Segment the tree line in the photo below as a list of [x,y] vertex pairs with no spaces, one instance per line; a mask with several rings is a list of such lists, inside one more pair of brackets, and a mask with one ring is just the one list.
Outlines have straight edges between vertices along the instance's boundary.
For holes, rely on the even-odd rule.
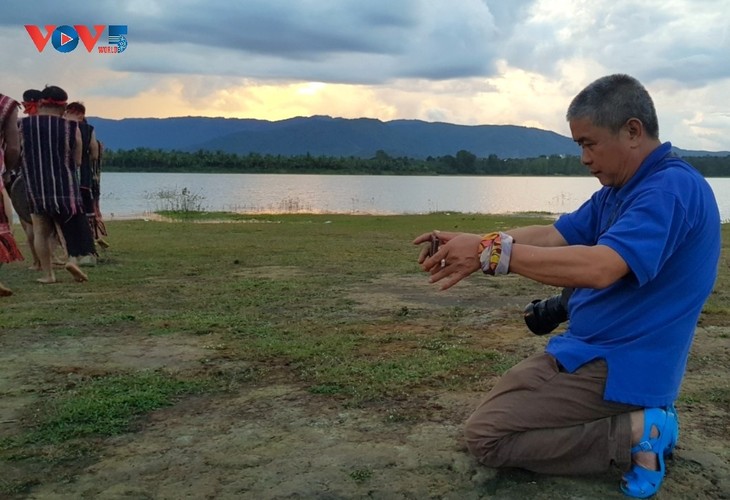
[[[577,156],[553,155],[519,159],[500,159],[494,154],[482,159],[469,151],[461,150],[457,154],[420,159],[392,156],[380,149],[371,158],[300,155],[296,156],[266,155],[255,153],[241,155],[219,151],[200,150],[195,152],[165,151],[159,149],[137,148],[130,150],[108,150],[104,152],[103,165],[104,171],[145,172],[267,173],[337,174],[400,175],[523,175],[538,176],[549,175],[582,176],[590,175]],[[706,177],[730,177],[730,156],[699,156],[686,159]]]

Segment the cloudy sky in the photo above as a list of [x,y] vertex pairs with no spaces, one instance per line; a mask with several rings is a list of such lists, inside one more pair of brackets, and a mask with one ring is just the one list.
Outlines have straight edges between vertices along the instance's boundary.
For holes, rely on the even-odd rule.
[[[215,116],[277,120],[296,116],[327,115],[351,118],[416,119],[467,124],[512,124],[537,127],[570,135],[563,115],[572,97],[592,80],[609,73],[629,73],[639,78],[653,95],[659,116],[661,137],[681,148],[730,151],[730,0],[371,0],[142,0],[110,1],[4,0],[0,17],[0,92],[20,99],[24,89],[52,84],[65,88],[73,99],[85,102],[89,115],[110,118],[188,116]],[[70,53],[57,52],[50,43],[40,53],[23,25],[38,25],[45,36],[45,25],[128,25],[128,48],[120,54],[89,53],[81,43]],[[109,45],[106,31],[96,45]]]

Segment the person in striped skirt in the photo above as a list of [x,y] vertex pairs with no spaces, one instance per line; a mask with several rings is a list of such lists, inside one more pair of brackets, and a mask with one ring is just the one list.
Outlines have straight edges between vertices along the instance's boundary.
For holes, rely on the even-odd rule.
[[78,257],[95,253],[93,238],[83,210],[79,186],[79,175],[78,168],[81,163],[82,141],[77,123],[63,118],[68,98],[67,93],[59,87],[47,86],[42,91],[38,115],[26,117],[20,120],[20,134],[22,142],[22,171],[25,181],[34,233],[34,245],[39,258],[44,276],[37,280],[41,283],[55,283],[56,279],[52,264],[54,225],[60,227],[69,258],[64,268],[79,282],[87,281],[89,277],[78,267]]

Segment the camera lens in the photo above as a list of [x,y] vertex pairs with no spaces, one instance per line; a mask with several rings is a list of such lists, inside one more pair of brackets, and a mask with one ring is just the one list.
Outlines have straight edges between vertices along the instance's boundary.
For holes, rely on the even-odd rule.
[[550,333],[557,328],[560,324],[568,319],[568,311],[567,306],[568,300],[573,291],[573,288],[564,288],[562,293],[543,300],[538,299],[534,300],[527,305],[524,310],[524,315],[525,323],[532,332],[538,335],[542,335]]

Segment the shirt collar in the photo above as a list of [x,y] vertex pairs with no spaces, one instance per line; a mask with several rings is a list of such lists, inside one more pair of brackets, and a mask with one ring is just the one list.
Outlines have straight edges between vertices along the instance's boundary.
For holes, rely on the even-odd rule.
[[654,172],[657,166],[661,164],[663,159],[672,153],[672,146],[671,142],[665,142],[660,145],[651,152],[642,162],[638,169],[625,185],[620,188],[616,189],[616,197],[622,200],[644,179]]

